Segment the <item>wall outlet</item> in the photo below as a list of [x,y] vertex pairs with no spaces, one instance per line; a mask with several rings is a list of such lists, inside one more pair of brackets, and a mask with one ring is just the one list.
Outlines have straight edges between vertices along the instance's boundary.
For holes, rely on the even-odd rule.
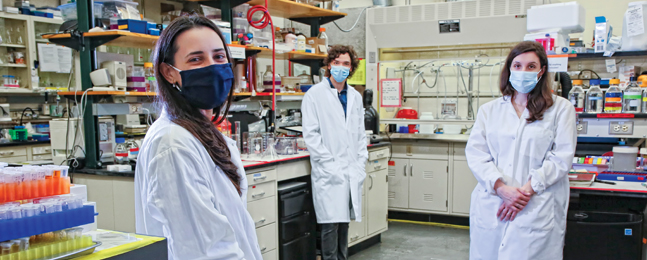
[[633,135],[634,123],[633,121],[611,121],[609,124],[609,134],[612,135]]
[[144,113],[143,110],[142,104],[129,104],[129,110],[131,114],[140,114]]
[[587,134],[588,122],[582,121],[578,121],[576,125],[577,133],[579,135],[583,135]]

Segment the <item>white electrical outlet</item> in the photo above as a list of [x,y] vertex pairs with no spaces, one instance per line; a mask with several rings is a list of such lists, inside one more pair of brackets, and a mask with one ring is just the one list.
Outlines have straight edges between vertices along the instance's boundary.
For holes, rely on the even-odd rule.
[[632,135],[633,133],[634,122],[632,121],[613,121],[609,122],[609,134],[612,135]]
[[129,110],[130,114],[140,114],[144,113],[143,110],[142,104],[129,104]]

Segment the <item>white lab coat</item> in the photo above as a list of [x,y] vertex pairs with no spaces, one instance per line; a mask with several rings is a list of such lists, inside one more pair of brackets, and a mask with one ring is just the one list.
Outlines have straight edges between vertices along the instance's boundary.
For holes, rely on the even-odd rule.
[[220,168],[216,166],[202,144],[184,128],[170,121],[167,114],[163,112],[160,118],[152,125],[143,142],[139,156],[135,176],[136,233],[168,237],[168,245],[169,259],[231,259],[262,260],[255,231],[255,224],[246,209],[247,182],[240,156],[233,141],[225,136],[230,151],[232,161],[238,168],[238,172],[242,178],[241,182],[242,196],[238,194],[232,183]]
[[[562,259],[569,194],[569,183],[567,175],[571,167],[577,139],[575,110],[571,103],[562,97],[553,96],[554,104],[544,114],[542,120],[528,124],[525,119],[528,115],[528,109],[519,119],[509,97],[503,97],[487,103],[480,108],[465,151],[469,166],[478,182],[471,196],[470,219],[470,260],[510,259],[555,260]],[[513,221],[499,221],[496,214],[502,202],[493,189],[495,182],[500,178],[505,184],[515,187],[522,187],[530,177],[533,190],[537,191],[525,208],[516,217]]]
[[[327,79],[308,90],[302,102],[302,119],[304,139],[310,155],[312,169],[311,174],[315,211],[318,223],[348,223],[353,217],[357,222],[361,221],[362,186],[366,176],[365,165],[368,156],[364,123],[364,115],[361,96],[354,88],[348,86],[347,95],[347,114],[346,118],[336,89],[331,87]],[[352,213],[349,206],[352,201]]]

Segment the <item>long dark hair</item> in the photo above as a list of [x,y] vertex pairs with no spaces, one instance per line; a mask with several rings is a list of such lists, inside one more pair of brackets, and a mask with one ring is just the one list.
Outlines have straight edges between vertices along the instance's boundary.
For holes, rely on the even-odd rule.
[[528,98],[527,108],[529,112],[529,117],[525,120],[530,123],[543,119],[543,115],[546,110],[552,106],[554,102],[552,96],[551,90],[549,86],[550,77],[547,72],[548,62],[547,56],[544,48],[540,43],[532,41],[525,41],[518,44],[512,49],[507,57],[505,65],[501,71],[500,80],[500,90],[504,96],[507,96],[513,99],[515,94],[515,90],[509,81],[510,73],[510,68],[514,59],[515,58],[523,53],[534,52],[539,58],[541,68],[544,72],[534,89],[529,93]]
[[[161,70],[162,63],[170,64],[175,66],[174,56],[178,49],[175,42],[176,37],[182,33],[192,28],[207,27],[216,32],[224,44],[225,42],[223,35],[216,25],[205,17],[194,15],[176,18],[161,34],[156,45],[153,59],[158,86],[158,104],[167,111],[170,120],[188,131],[201,142],[216,165],[221,168],[234,185],[239,194],[242,194],[240,185],[241,177],[237,172],[238,168],[232,163],[228,146],[222,134],[218,132],[213,123],[221,123],[226,117],[233,99],[233,86],[228,96],[228,101],[223,105],[214,109],[215,118],[213,122],[202,114],[199,109],[193,106],[173,87],[173,83],[167,81]],[[225,43],[225,48],[228,61],[232,63],[228,47]],[[219,113],[225,106],[224,114]]]

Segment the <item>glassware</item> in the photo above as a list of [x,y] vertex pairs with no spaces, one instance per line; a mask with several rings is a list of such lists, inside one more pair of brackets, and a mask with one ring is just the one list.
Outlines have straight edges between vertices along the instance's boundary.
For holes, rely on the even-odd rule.
[[645,113],[647,112],[647,81],[643,81],[641,85],[641,89],[643,90],[642,95],[642,112]]
[[605,104],[604,113],[622,113],[622,96],[623,94],[619,87],[620,81],[619,79],[612,79],[608,82],[610,82],[610,86],[607,90],[605,96]]
[[585,95],[584,91],[582,87],[582,80],[573,80],[573,87],[569,93],[569,99],[575,108],[576,112],[580,113],[584,111],[584,101]]
[[600,88],[600,79],[592,79],[589,81],[590,85],[589,90],[587,94],[586,105],[586,113],[602,113],[603,111],[604,94]]
[[638,86],[636,82],[637,78],[635,77],[631,77],[630,82],[623,95],[623,107],[622,111],[625,113],[641,113],[642,105],[641,103],[642,99],[642,89]]
[[117,144],[115,148],[114,157],[114,162],[117,164],[128,164],[129,162],[128,154],[128,150],[125,144],[125,138],[116,138],[115,140]]
[[144,53],[145,53],[141,48],[137,48],[136,55],[136,61],[139,62],[144,62]]
[[319,35],[316,37],[319,39],[324,39],[325,41],[325,45],[328,49],[329,39],[326,33],[325,34],[326,28],[320,28],[319,31]]
[[16,28],[16,33],[15,31],[16,36],[16,40],[15,42],[20,45],[24,44],[21,31],[19,26],[17,27]]
[[12,44],[13,42],[13,38],[12,38],[14,34],[13,29],[13,27],[8,27],[8,28],[5,32],[5,38],[6,44]]
[[[268,64],[266,71],[263,76],[263,87],[265,91],[271,91],[273,87],[272,82],[273,81],[272,74],[272,66]],[[274,83],[278,90],[281,86],[281,78],[279,74],[275,74],[274,77]]]

